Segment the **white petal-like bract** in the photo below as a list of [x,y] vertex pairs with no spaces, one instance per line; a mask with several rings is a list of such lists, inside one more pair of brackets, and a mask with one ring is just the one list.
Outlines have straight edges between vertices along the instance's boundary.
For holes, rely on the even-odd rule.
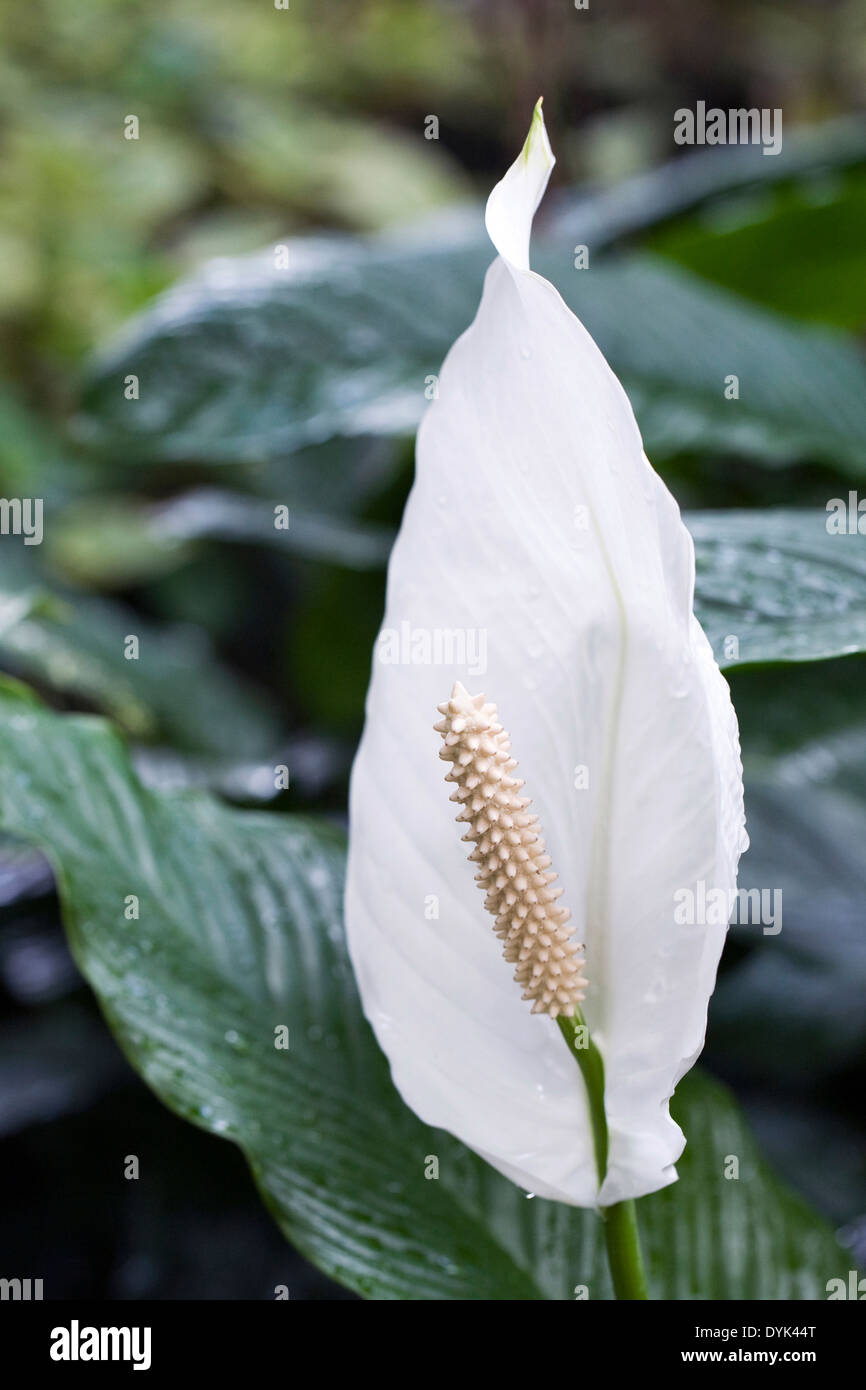
[[[701,909],[735,891],[737,861],[745,842],[738,733],[728,689],[693,613],[694,551],[675,502],[647,461],[629,402],[597,346],[551,285],[529,269],[529,227],[554,162],[538,109],[525,149],[487,202],[487,229],[497,251],[475,320],[450,351],[418,436],[416,478],[389,566],[386,614],[374,657],[364,733],[352,776],[346,916],[350,950],[364,1006],[403,1098],[424,1121],[450,1131],[514,1181],[540,1195],[587,1207],[640,1196],[672,1182],[685,1139],[667,1111],[674,1088],[703,1046],[708,1004],[725,935],[725,914]],[[582,1010],[604,1059],[610,1147],[607,1177],[599,1192],[584,1083],[554,1021],[531,1013],[502,954],[458,833],[433,724],[456,679],[496,703],[541,825],[578,941],[585,942],[588,991]]]

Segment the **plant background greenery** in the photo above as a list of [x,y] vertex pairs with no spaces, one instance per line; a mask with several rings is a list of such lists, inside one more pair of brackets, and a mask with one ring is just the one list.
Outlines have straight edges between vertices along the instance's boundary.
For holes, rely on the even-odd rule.
[[[751,847],[741,882],[783,888],[784,926],[778,938],[733,928],[713,1006],[705,1065],[730,1085],[770,1165],[829,1222],[825,1230],[764,1177],[736,1109],[707,1081],[682,1088],[693,1143],[678,1191],[685,1206],[729,1151],[747,1154],[752,1186],[724,1185],[741,1209],[713,1207],[716,1239],[672,1274],[652,1255],[657,1292],[818,1297],[832,1226],[862,1262],[866,1252],[864,831],[866,815],[866,541],[826,535],[823,508],[866,476],[866,249],[866,127],[857,110],[866,60],[864,5],[618,3],[615,14],[548,3],[322,3],[276,12],[261,3],[42,2],[0,15],[0,492],[46,499],[45,545],[0,537],[0,667],[31,685],[57,714],[34,712],[11,687],[0,705],[0,1124],[5,1183],[3,1266],[41,1269],[56,1296],[268,1297],[283,1282],[296,1298],[348,1296],[303,1258],[371,1297],[570,1297],[570,1248],[594,1271],[592,1233],[576,1219],[505,1187],[439,1135],[434,1148],[397,1103],[361,1022],[323,1027],[320,974],[299,972],[300,1055],[317,1098],[285,1093],[275,1077],[244,1093],[244,1051],[257,975],[213,969],[204,990],[192,928],[208,916],[169,853],[176,837],[213,872],[246,845],[277,900],[312,902],[320,949],[331,952],[346,784],[382,602],[384,562],[411,478],[411,432],[424,405],[424,382],[473,313],[488,260],[480,201],[518,149],[539,89],[559,161],[534,258],[586,322],[625,381],[654,461],[684,505],[697,543],[699,610],[721,660],[726,634],[740,636],[740,662],[726,662],[743,733]],[[784,108],[785,150],[778,160],[723,148],[672,157],[672,111],[695,101]],[[147,960],[128,960],[108,890],[150,842],[168,863]],[[159,1105],[120,1054],[64,944],[51,872],[39,846],[60,872],[71,944],[135,1067],[187,1117],[240,1143],[300,1255],[283,1245],[232,1146],[189,1127]],[[231,880],[236,910],[213,929],[236,949],[261,916],[253,888]],[[791,1234],[787,1258],[749,1250],[758,1196]],[[183,997],[201,1032],[184,1040],[209,1066],[183,1067],[161,1011]],[[346,1078],[370,1088],[337,1153],[321,1138],[347,1110]],[[450,1156],[442,1186],[406,1182],[429,1151]],[[104,714],[128,741],[137,779],[108,733],[62,713]],[[407,1248],[407,1211],[425,1203],[424,1249]],[[484,1258],[454,1243],[453,1203]],[[646,1219],[654,1245],[672,1199],[664,1193]],[[282,1118],[256,1137],[252,1100]],[[141,379],[141,401],[124,401],[121,382],[133,370]],[[289,533],[271,527],[274,503],[291,506]],[[307,965],[294,911],[283,935]],[[274,794],[276,762],[291,767],[291,790]],[[275,243],[290,247],[289,274],[273,272]],[[139,1154],[143,1178],[124,1182],[123,1157]],[[141,661],[123,660],[126,633],[141,636]],[[126,114],[140,116],[141,140],[122,140]],[[740,374],[741,400],[723,399],[727,373]],[[577,243],[590,245],[591,270],[572,268]],[[427,115],[440,117],[440,141],[422,138]],[[236,1008],[237,1024],[207,1031]]]

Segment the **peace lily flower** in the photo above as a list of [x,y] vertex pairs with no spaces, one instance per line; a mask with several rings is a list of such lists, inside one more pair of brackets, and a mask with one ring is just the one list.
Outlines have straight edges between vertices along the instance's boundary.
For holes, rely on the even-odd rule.
[[[738,731],[728,689],[693,612],[694,550],[674,500],[647,460],[627,396],[593,341],[550,283],[529,269],[530,226],[554,163],[538,103],[526,147],[487,201],[486,226],[496,251],[475,320],[450,351],[418,436],[416,478],[389,568],[386,614],[368,696],[365,729],[352,776],[346,917],[350,949],[365,1009],[405,1102],[427,1123],[450,1131],[514,1182],[538,1195],[581,1206],[614,1208],[671,1183],[686,1139],[668,1113],[668,1099],[703,1047],[707,1012],[726,927],[678,922],[675,906],[684,889],[733,892],[745,835]],[[460,813],[479,880],[476,884],[453,816]],[[449,802],[439,749],[450,766],[456,806]]]

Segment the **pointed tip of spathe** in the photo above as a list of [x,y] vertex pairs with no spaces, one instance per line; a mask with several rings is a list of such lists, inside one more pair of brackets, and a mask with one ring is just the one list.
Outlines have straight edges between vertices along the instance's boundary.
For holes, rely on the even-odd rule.
[[535,165],[548,172],[553,168],[555,161],[546,128],[543,112],[543,96],[539,96],[534,108],[530,127],[522,151],[522,157],[527,163]]
[[518,157],[491,193],[486,206],[485,220],[488,233],[499,255],[515,271],[530,272],[529,251],[530,229],[534,213],[543,195],[555,161],[547,134],[540,99],[535,106],[528,134]]

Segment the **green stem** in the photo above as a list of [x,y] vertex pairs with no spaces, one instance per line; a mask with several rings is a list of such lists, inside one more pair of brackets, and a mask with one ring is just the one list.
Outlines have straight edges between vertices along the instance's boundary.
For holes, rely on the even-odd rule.
[[[633,1199],[601,1208],[609,1264],[616,1298],[620,1300],[646,1300],[648,1296],[635,1204]],[[599,1186],[603,1183],[607,1170],[609,1141],[604,1101],[604,1066],[601,1054],[593,1041],[580,1011],[576,1009],[574,1017],[559,1017],[557,1021],[564,1038],[582,1073],[587,1090]]]
[[635,1201],[627,1200],[602,1209],[607,1252],[616,1298],[622,1300],[648,1300],[648,1292],[642,1257]]

